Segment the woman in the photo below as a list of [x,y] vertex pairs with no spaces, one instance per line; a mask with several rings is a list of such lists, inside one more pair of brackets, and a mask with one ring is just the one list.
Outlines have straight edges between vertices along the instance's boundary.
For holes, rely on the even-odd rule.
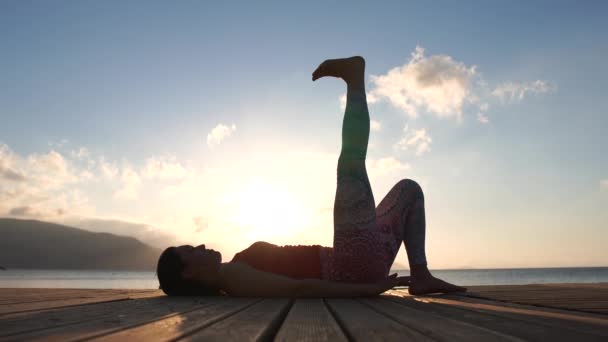
[[[337,169],[337,188],[334,207],[334,248],[318,246],[277,246],[264,242],[257,242],[235,256],[231,262],[221,263],[221,254],[202,245],[197,247],[185,246],[167,248],[159,258],[157,272],[161,288],[169,295],[198,295],[224,293],[236,296],[291,297],[347,297],[375,295],[399,284],[408,284],[410,294],[463,291],[467,289],[440,280],[432,276],[427,267],[425,252],[425,217],[423,192],[417,183],[411,180],[402,180],[395,185],[376,208],[365,165],[370,126],[364,83],[365,61],[361,56],[341,59],[325,60],[312,74],[313,81],[326,76],[341,78],[347,85],[347,101],[342,131],[342,146]],[[403,241],[407,252],[411,276],[399,278],[387,275]]]

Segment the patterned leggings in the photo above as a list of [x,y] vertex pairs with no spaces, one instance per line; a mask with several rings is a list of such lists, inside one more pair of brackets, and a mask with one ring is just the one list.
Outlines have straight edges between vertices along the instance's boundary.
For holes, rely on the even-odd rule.
[[414,265],[426,264],[425,247],[425,220],[423,192],[419,185],[411,180],[402,180],[395,185],[376,208],[366,169],[365,162],[370,129],[370,122],[364,86],[356,87],[348,85],[347,102],[342,131],[342,150],[338,161],[337,176],[337,189],[334,206],[334,235],[333,248],[321,248],[321,260],[323,279],[354,282],[372,282],[386,278],[403,241],[407,252],[409,264]]

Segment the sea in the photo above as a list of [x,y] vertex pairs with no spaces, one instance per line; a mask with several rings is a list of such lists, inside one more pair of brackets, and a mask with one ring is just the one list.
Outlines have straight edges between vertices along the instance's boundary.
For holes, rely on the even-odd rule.
[[[48,270],[11,269],[7,270],[0,270],[0,288],[92,288],[119,289],[158,289],[158,282],[154,272],[134,271],[67,270]],[[432,270],[434,276],[456,284],[465,286],[478,285],[505,285],[555,283],[589,283],[608,282],[608,267],[578,267],[574,268],[526,268],[504,269],[466,269]],[[409,270],[393,270],[401,276],[409,276]]]

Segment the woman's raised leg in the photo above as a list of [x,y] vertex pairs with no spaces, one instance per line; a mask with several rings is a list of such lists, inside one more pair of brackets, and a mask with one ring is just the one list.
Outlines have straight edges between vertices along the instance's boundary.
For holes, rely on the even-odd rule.
[[365,60],[359,56],[350,58],[327,60],[321,64],[313,74],[313,80],[325,76],[332,76],[342,78],[347,84],[347,98],[342,130],[342,145],[337,168],[337,187],[334,210],[334,222],[340,226],[346,224],[348,230],[354,224],[366,224],[375,222],[375,204],[365,165],[370,129],[370,119],[367,107],[364,79]]
[[364,81],[365,60],[359,56],[350,58],[326,60],[313,72],[313,81],[321,77],[330,76],[343,79],[347,85],[347,99],[342,129],[342,145],[337,168],[337,187],[334,208],[334,241],[331,279],[347,281],[374,281],[387,276],[388,272],[383,259],[376,256],[382,247],[378,245],[375,226],[376,215],[373,195],[366,170],[365,162],[370,131],[370,119],[367,106]]

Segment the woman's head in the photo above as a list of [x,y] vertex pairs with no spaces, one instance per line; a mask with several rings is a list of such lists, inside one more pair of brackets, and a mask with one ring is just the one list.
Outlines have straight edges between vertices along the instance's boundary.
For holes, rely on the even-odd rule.
[[221,254],[211,249],[205,249],[204,245],[195,247],[187,245],[176,247],[170,247],[164,250],[159,258],[157,266],[157,275],[160,284],[160,288],[168,295],[215,295],[220,293],[217,287],[218,272],[221,264]]

